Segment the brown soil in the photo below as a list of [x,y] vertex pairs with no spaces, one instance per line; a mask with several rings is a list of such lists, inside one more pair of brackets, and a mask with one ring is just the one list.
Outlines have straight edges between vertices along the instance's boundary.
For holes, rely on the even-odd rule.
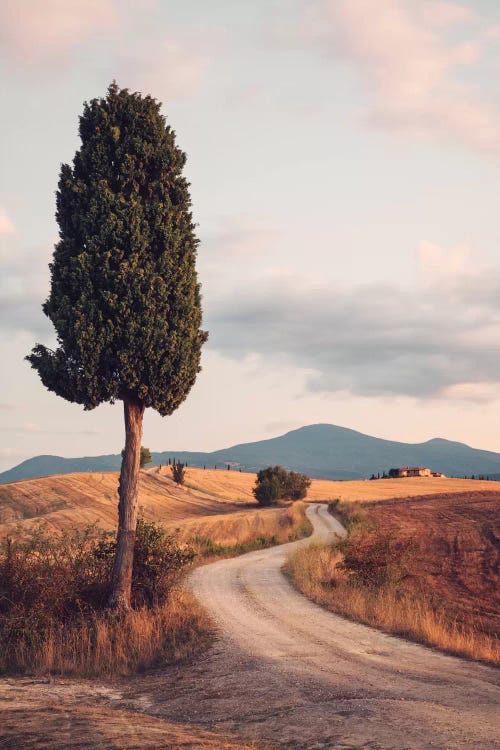
[[441,494],[430,497],[417,497],[382,502],[365,506],[365,512],[376,524],[378,528],[393,531],[398,539],[412,539],[412,549],[407,559],[406,566],[411,576],[405,584],[417,593],[421,591],[435,596],[436,602],[447,609],[451,618],[462,624],[473,625],[478,629],[490,633],[500,634],[500,592],[498,587],[500,558],[500,492],[468,492],[460,494]]
[[[280,571],[288,553],[308,545],[309,539],[197,568],[191,580],[198,598],[217,621],[219,637],[210,650],[195,661],[110,685],[70,680],[0,680],[0,721],[5,739],[0,748],[27,750],[66,750],[136,748],[239,748],[238,743],[255,742],[260,749],[269,743],[286,750],[464,750],[474,747],[483,750],[500,750],[495,723],[499,695],[497,670],[445,656],[328,613],[295,592]],[[312,541],[324,542],[343,530],[323,506],[307,509],[316,530]],[[224,745],[228,733],[240,739]],[[208,729],[225,735],[209,735]]]
[[6,750],[83,750],[88,748],[94,750],[202,750],[250,750],[254,745],[242,744],[223,735],[214,733],[195,726],[188,726],[167,721],[135,711],[121,709],[111,701],[119,695],[111,689],[82,684],[60,682],[55,684],[40,680],[0,680],[0,748]]

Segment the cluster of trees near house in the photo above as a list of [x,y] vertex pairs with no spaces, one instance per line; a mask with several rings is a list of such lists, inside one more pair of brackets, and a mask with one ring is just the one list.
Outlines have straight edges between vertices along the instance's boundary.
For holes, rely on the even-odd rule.
[[[381,475],[379,471],[375,476],[374,472],[370,477],[370,480],[397,478],[402,476],[398,473],[398,469],[391,468],[388,472],[384,470]],[[496,481],[488,475],[480,474],[476,475],[472,474],[471,476],[463,475],[463,479],[479,480],[484,481]],[[433,476],[443,476],[445,475],[435,472],[430,475]]]

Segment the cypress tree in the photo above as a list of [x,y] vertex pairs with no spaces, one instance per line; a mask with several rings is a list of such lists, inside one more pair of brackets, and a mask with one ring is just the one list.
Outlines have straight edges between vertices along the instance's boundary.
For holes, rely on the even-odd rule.
[[57,218],[60,236],[51,263],[51,290],[42,310],[55,327],[58,345],[54,352],[38,343],[27,358],[49,390],[90,410],[105,402],[123,401],[125,426],[125,452],[120,471],[117,540],[110,605],[129,609],[137,510],[139,465],[144,410],[151,407],[164,416],[172,414],[187,396],[200,369],[201,348],[208,335],[201,329],[202,318],[200,289],[195,268],[198,241],[194,233],[189,186],[182,173],[187,157],[175,144],[175,134],[160,112],[160,105],[154,98],[127,91],[112,83],[105,97],[85,103],[79,126],[81,145],[71,165],[62,164],[57,195]]

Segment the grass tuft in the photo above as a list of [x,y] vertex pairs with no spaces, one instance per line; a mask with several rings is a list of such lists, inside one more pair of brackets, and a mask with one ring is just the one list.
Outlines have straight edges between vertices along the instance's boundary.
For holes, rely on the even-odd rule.
[[298,589],[313,601],[349,618],[454,654],[496,664],[500,663],[500,646],[497,638],[474,625],[460,622],[450,616],[449,610],[442,607],[437,599],[428,595],[423,589],[416,595],[414,590],[405,590],[404,556],[395,555],[393,547],[384,564],[381,560],[391,546],[386,536],[373,531],[371,545],[367,545],[366,534],[356,534],[346,543],[339,545],[318,545],[300,549],[291,556],[287,564],[287,570]]

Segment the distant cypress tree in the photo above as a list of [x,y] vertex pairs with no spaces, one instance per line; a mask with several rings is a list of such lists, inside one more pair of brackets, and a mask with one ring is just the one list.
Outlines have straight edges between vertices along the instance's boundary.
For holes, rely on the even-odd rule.
[[187,158],[175,143],[175,134],[160,112],[160,104],[150,97],[127,91],[112,83],[106,97],[85,103],[79,129],[81,144],[72,164],[61,166],[56,213],[60,234],[51,265],[51,291],[42,309],[55,327],[59,346],[54,352],[38,343],[27,358],[49,390],[90,410],[105,402],[123,401],[126,439],[119,484],[119,520],[110,604],[117,607],[129,608],[137,512],[138,482],[143,415],[149,406],[164,416],[172,414],[187,396],[200,369],[201,348],[208,335],[201,329],[202,314],[200,292],[195,266],[198,241],[194,232],[188,181],[181,175]]

